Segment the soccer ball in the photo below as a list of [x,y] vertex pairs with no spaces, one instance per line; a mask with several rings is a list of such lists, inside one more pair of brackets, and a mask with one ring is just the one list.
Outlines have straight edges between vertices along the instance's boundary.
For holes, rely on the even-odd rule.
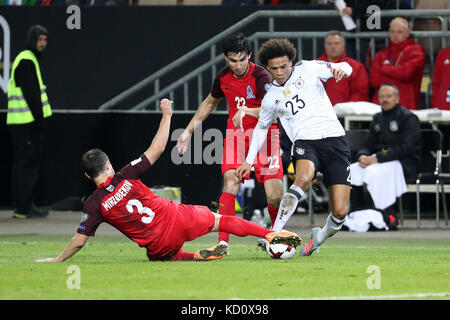
[[295,254],[296,252],[296,248],[287,244],[282,243],[279,243],[275,244],[269,244],[266,246],[266,250],[269,255],[271,258],[276,259],[288,259],[292,258]]

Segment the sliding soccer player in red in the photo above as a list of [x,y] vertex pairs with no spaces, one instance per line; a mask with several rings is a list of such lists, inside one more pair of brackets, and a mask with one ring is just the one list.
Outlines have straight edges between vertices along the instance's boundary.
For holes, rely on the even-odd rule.
[[[241,180],[237,178],[235,171],[244,161],[248,151],[253,130],[258,121],[261,102],[272,81],[272,77],[264,68],[249,61],[252,53],[249,42],[242,33],[238,32],[229,37],[224,43],[223,51],[227,65],[218,74],[215,80],[210,94],[200,105],[196,113],[178,140],[177,146],[180,156],[186,151],[194,130],[205,120],[224,96],[229,106],[229,117],[227,123],[226,137],[224,143],[222,162],[223,188],[219,203],[219,214],[226,216],[235,216],[235,200]],[[280,153],[280,138],[277,122],[273,122],[269,129],[266,142],[259,153],[254,165],[255,174],[258,181],[265,189],[268,202],[268,210],[273,225],[277,215],[278,209],[283,193],[282,183],[283,175]],[[219,233],[219,241],[229,241],[229,233]],[[243,178],[249,179],[250,174]]]
[[234,216],[221,216],[210,211],[207,207],[201,206],[178,204],[153,194],[151,190],[141,182],[140,178],[142,174],[151,168],[164,151],[168,140],[172,113],[171,102],[164,98],[161,102],[162,118],[159,128],[149,148],[138,158],[123,168],[116,174],[106,154],[98,149],[91,149],[83,155],[82,160],[86,176],[96,184],[97,188],[85,202],[83,215],[77,232],[68,245],[57,257],[35,260],[39,262],[62,262],[76,254],[85,244],[89,236],[94,236],[99,225],[103,222],[108,223],[117,229],[140,246],[146,248],[148,260],[211,260],[223,258],[228,253],[228,246],[227,242],[221,242],[212,248],[191,252],[182,251],[183,244],[207,233],[220,231],[234,234],[238,236],[246,236],[251,235],[264,238],[273,243],[285,242],[295,246],[301,243],[300,237],[294,233],[285,231],[281,232],[273,232],[256,224]]

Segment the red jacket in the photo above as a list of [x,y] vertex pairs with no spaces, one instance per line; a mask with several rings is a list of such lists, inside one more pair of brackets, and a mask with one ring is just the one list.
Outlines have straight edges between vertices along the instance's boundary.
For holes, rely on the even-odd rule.
[[[368,75],[364,65],[357,61],[346,56],[345,50],[341,57],[332,61],[333,63],[346,62],[353,68],[351,76],[340,81],[336,82],[334,78],[330,78],[325,84],[327,94],[333,106],[338,103],[357,101],[369,101],[368,97],[369,87]],[[325,53],[316,60],[328,61],[326,54]]]
[[409,38],[402,42],[397,44],[390,42],[387,48],[381,50],[376,53],[370,68],[370,84],[376,90],[372,99],[373,103],[379,104],[378,95],[378,90],[382,83],[389,82],[396,84],[399,90],[400,100],[400,104],[409,109],[416,109],[419,103],[421,84],[425,62],[425,52],[422,46],[416,43],[413,39]]
[[450,47],[448,47],[439,51],[439,52],[435,62],[433,79],[432,86],[433,93],[432,98],[431,106],[435,108],[450,110]]

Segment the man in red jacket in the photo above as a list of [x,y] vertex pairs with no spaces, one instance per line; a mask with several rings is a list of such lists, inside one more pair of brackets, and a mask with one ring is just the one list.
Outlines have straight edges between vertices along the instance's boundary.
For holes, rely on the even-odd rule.
[[326,92],[333,106],[338,103],[357,101],[368,101],[369,84],[368,75],[364,65],[356,60],[347,57],[345,47],[345,42],[344,38],[339,31],[330,31],[325,38],[324,44],[325,48],[325,53],[316,60],[319,60],[336,63],[343,62],[347,62],[354,69],[349,78],[345,78],[338,82],[330,80],[325,83]]
[[433,92],[431,106],[435,108],[450,110],[450,46],[439,51],[434,67],[434,72],[432,86]]
[[371,101],[379,105],[378,94],[378,90],[383,82],[387,82],[394,83],[398,87],[400,95],[400,104],[404,106],[408,109],[417,109],[420,97],[420,90],[425,61],[425,50],[410,37],[410,29],[407,20],[397,17],[390,22],[388,47],[377,52],[372,63],[370,70],[370,85],[376,90]]

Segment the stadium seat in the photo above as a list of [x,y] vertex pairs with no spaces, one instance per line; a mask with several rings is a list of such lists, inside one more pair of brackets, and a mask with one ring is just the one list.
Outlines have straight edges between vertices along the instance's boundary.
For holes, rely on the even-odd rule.
[[419,166],[419,172],[416,178],[411,178],[406,181],[408,186],[415,184],[416,190],[417,216],[417,227],[420,228],[421,209],[420,202],[420,196],[421,192],[420,187],[423,185],[434,185],[436,190],[430,191],[436,194],[436,228],[439,228],[439,194],[441,194],[443,203],[445,216],[447,217],[447,209],[444,188],[444,184],[439,179],[439,174],[441,173],[442,153],[442,142],[443,138],[442,134],[439,130],[431,129],[421,129],[422,137],[422,151],[421,160]]
[[345,135],[349,144],[352,159],[351,160],[352,163],[357,161],[356,157],[356,153],[363,147],[366,140],[369,134],[369,130],[367,129],[353,129],[351,130],[347,130]]
[[[447,166],[442,166],[442,170],[441,171],[438,175],[438,179],[441,185],[450,184],[450,160],[448,157],[447,160]],[[443,191],[442,189],[443,195],[443,208],[444,212],[445,224],[448,225],[448,217],[447,204],[446,202],[445,187]],[[448,142],[448,148],[446,151],[447,154],[450,150],[450,139]]]
[[[436,194],[436,227],[439,228],[439,194],[442,195],[444,213],[446,224],[448,224],[448,217],[446,201],[444,189],[444,179],[450,180],[450,172],[447,174],[441,174],[442,151],[442,134],[439,130],[429,129],[421,129],[423,145],[421,161],[419,165],[419,172],[416,176],[408,178],[406,182],[410,192],[415,188],[416,196],[417,222],[417,227],[420,228],[421,209],[420,204],[420,194],[426,192],[432,192]],[[352,162],[357,161],[356,156],[356,152],[361,149],[369,133],[369,129],[356,129],[346,131],[346,136],[349,143],[350,149],[352,156]],[[403,200],[400,196],[397,200],[399,209],[400,223],[403,226]],[[421,191],[420,187],[427,184],[427,189]],[[430,186],[435,187],[431,190]]]

